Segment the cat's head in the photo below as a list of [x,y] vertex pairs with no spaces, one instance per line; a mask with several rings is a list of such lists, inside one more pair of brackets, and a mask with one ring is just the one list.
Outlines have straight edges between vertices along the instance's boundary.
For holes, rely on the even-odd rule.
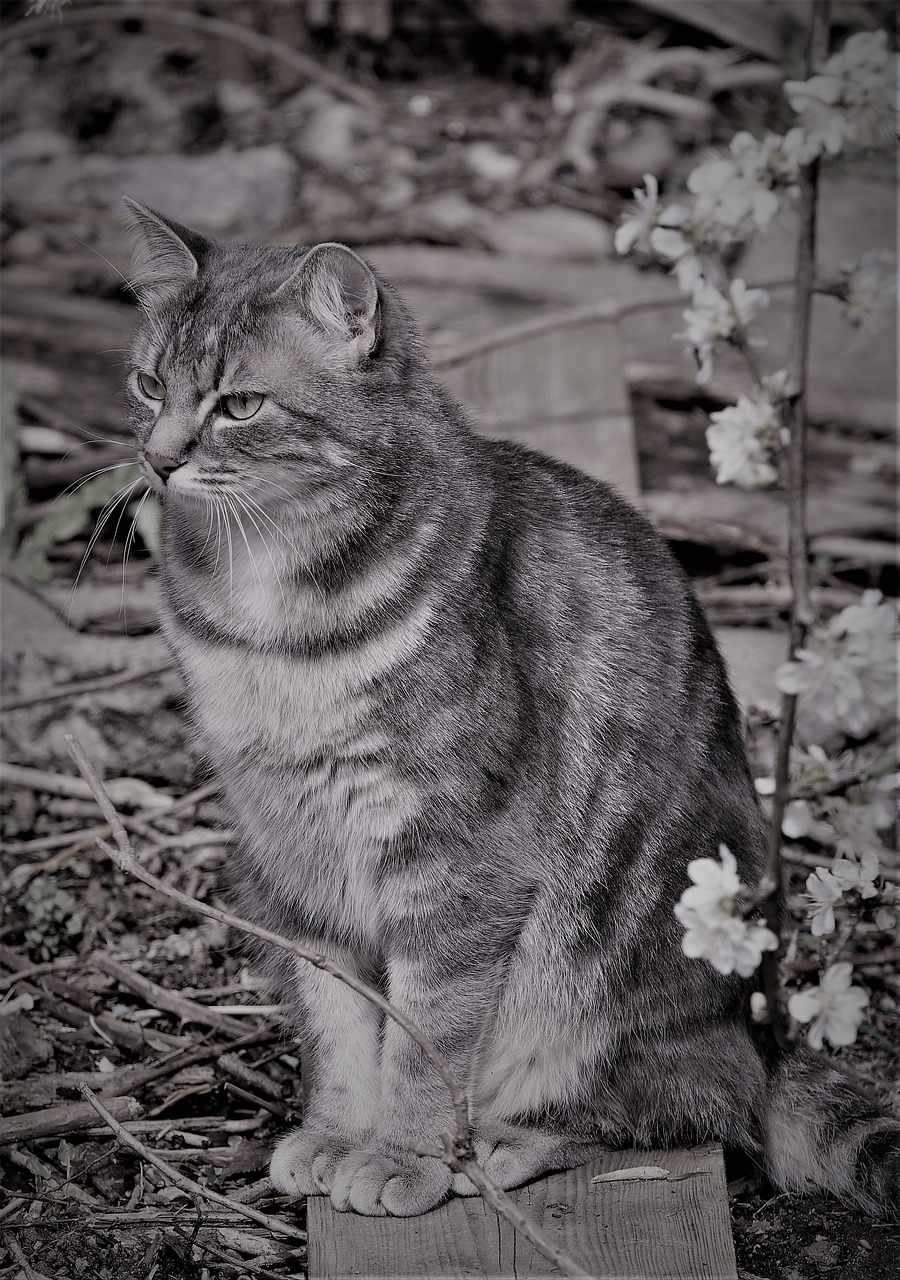
[[257,503],[277,504],[279,495],[311,502],[365,483],[383,464],[402,426],[409,387],[423,378],[422,356],[411,320],[397,297],[352,250],[336,243],[302,247],[247,246],[216,241],[126,198],[135,240],[135,288],[144,318],[134,343],[126,394],[143,468],[151,487],[169,499],[214,502],[232,492],[251,493]]

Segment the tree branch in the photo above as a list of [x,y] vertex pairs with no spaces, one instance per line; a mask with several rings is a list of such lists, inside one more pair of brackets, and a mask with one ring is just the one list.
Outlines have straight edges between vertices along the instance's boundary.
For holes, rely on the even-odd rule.
[[258,54],[283,62],[308,80],[319,84],[338,96],[378,114],[382,106],[375,95],[304,53],[300,52],[277,40],[231,21],[175,9],[159,4],[123,1],[115,4],[90,6],[66,13],[62,24],[56,17],[27,19],[13,25],[0,42],[2,48],[14,41],[55,34],[74,24],[108,21],[119,22],[127,18],[138,18],[194,30],[204,35],[236,41]]
[[[803,642],[814,615],[810,604],[806,496],[806,385],[813,295],[816,287],[815,264],[818,185],[818,160],[803,168],[800,178],[800,223],[796,261],[796,286],[784,402],[781,416],[782,426],[789,434],[786,463],[787,477],[789,532],[788,564],[792,596],[788,660],[792,660]],[[767,925],[780,937],[783,906],[782,821],[790,793],[790,754],[796,719],[797,695],[784,694],[782,700],[775,769],[775,779],[764,882],[771,887],[763,902]],[[773,1035],[783,1049],[789,1046],[781,1000],[779,976],[780,950],[764,954],[762,967],[763,983]],[[830,0],[814,0],[807,61],[807,76],[812,76],[827,56],[830,27]]]

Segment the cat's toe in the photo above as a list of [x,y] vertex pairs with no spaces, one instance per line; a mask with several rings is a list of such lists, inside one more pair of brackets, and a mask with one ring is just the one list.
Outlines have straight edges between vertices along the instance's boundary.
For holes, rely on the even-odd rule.
[[349,1155],[338,1167],[332,1187],[332,1202],[338,1211],[351,1211],[371,1216],[415,1216],[434,1208],[446,1198],[451,1188],[451,1173],[440,1160],[399,1153],[357,1152]]
[[295,1196],[325,1194],[330,1192],[335,1172],[339,1164],[348,1155],[349,1145],[332,1135],[302,1128],[287,1135],[276,1147],[270,1163],[270,1178],[275,1188],[282,1193]]

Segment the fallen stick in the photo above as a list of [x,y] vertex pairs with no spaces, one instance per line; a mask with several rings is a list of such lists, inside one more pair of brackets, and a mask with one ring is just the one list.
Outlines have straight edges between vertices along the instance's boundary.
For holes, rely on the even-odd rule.
[[[91,789],[116,841],[115,848],[98,840],[99,845],[123,872],[134,876],[187,909],[232,927],[308,962],[339,980],[373,1004],[405,1031],[423,1051],[438,1071],[451,1094],[457,1131],[441,1135],[445,1150],[437,1153],[452,1170],[468,1175],[496,1211],[502,1216],[565,1275],[580,1280],[591,1280],[590,1274],[563,1249],[547,1238],[536,1224],[522,1214],[514,1200],[492,1182],[475,1160],[466,1094],[443,1055],[406,1016],[377,991],[326,957],[280,935],[190,897],[152,875],[137,862],[126,830],[101,780],[77,739],[67,734],[65,740],[70,754]],[[86,1086],[82,1086],[82,1093],[93,1098]]]
[[256,1093],[261,1093],[279,1102],[285,1101],[281,1087],[266,1074],[247,1065],[234,1053],[221,1054],[215,1064],[217,1071],[234,1083]]
[[[71,1103],[21,1115],[0,1118],[0,1145],[4,1145],[63,1135],[93,1127],[96,1122],[94,1110],[86,1103]],[[116,1122],[138,1119],[143,1113],[143,1109],[134,1097],[125,1096],[112,1099],[113,1117]]]
[[306,1233],[281,1220],[262,1213],[248,1206],[232,1200],[192,1180],[179,1172],[133,1135],[119,1122],[106,1105],[100,1101],[87,1085],[82,1085],[80,1091],[92,1108],[105,1122],[122,1144],[128,1147],[163,1174],[169,1181],[192,1197],[199,1197],[239,1214],[264,1227],[272,1233],[296,1239],[306,1240]]
[[[93,793],[83,779],[5,762],[0,762],[0,775],[7,786],[20,787],[38,792],[75,799],[91,799]],[[173,802],[171,797],[156,790],[138,779],[125,777],[112,780],[104,785],[114,803],[142,809],[146,815],[153,811],[168,811],[172,806]]]
[[184,1021],[207,1026],[232,1039],[242,1039],[246,1033],[246,1027],[236,1020],[216,1012],[198,1002],[168,990],[103,953],[97,953],[90,957],[91,965],[114,979],[122,986],[146,999],[152,1006],[173,1014]]

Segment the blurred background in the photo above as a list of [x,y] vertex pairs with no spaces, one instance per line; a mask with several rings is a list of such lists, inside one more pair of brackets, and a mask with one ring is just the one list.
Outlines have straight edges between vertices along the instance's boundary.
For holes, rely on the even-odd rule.
[[[726,354],[703,389],[679,333],[686,301],[661,265],[615,255],[614,228],[648,172],[676,199],[690,170],[741,129],[760,135],[792,125],[782,79],[801,75],[810,7],[806,0],[616,0],[229,0],[179,3],[10,1],[3,8],[2,256],[7,570],[5,681],[17,691],[167,660],[155,631],[154,565],[160,524],[151,496],[134,523],[140,495],[113,512],[85,558],[97,513],[133,472],[105,469],[131,457],[121,398],[124,353],[135,316],[120,204],[123,192],[217,236],[284,244],[339,240],[365,253],[404,294],[424,330],[436,373],[469,403],[480,430],[520,438],[619,485],[669,536],[723,637],[745,703],[775,709],[771,671],[780,659],[787,602],[782,495],[716,485],[704,437],[707,411],[733,402],[748,383],[740,356]],[[810,402],[813,551],[835,608],[849,602],[840,587],[875,586],[896,595],[894,532],[895,325],[874,334],[847,326],[833,297],[815,303]],[[896,234],[895,158],[888,150],[824,166],[819,231],[820,260],[832,267],[874,247],[892,248]],[[794,223],[790,210],[734,257],[732,272],[773,295],[761,326],[766,367],[782,367],[789,329]],[[56,759],[70,706],[56,704],[47,724],[22,715],[10,722],[16,753]],[[186,768],[186,755],[171,752],[173,725],[156,715],[165,748],[145,754],[128,722],[114,734],[114,749],[175,782]],[[833,6],[833,47],[851,32],[891,27],[894,4],[841,0]],[[485,360],[485,338],[502,354]]]

